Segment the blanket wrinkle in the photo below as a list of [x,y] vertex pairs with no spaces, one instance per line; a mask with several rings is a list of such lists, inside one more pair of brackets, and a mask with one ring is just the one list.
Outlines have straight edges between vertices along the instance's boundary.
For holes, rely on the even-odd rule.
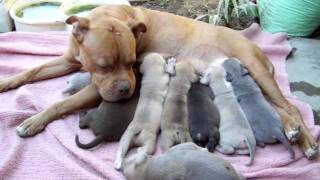
[[[59,120],[51,122],[44,131],[34,137],[25,139],[18,137],[15,133],[15,128],[25,119],[65,98],[61,92],[65,87],[69,75],[66,76],[25,85],[16,89],[0,94],[0,179],[12,180],[23,179],[31,179],[38,180],[46,178],[51,179],[75,179],[92,180],[101,179],[120,180],[124,179],[123,175],[114,169],[113,163],[119,142],[112,142],[104,143],[90,150],[83,150],[77,147],[74,141],[75,135],[79,134],[83,142],[90,142],[94,137],[91,131],[79,129],[79,115],[71,115]],[[40,33],[20,32],[0,33],[0,78],[9,76],[47,62],[60,55],[67,49],[69,32],[44,32]],[[264,148],[258,148],[253,165],[249,167],[245,166],[249,156],[233,155],[229,156],[218,154],[233,164],[237,171],[241,172],[244,176],[251,179],[276,180],[320,179],[320,158],[310,161],[305,158],[296,145],[293,146],[297,157],[291,161],[290,155],[283,145],[278,144],[268,145]],[[259,46],[265,53],[275,67],[275,79],[286,98],[299,109],[305,122],[313,135],[320,143],[320,127],[315,125],[313,114],[309,105],[300,101],[292,95],[289,87],[288,76],[285,70],[285,59],[291,50],[291,46],[287,40],[287,35],[283,33],[271,34],[263,32],[257,24],[253,24],[250,28],[240,32]],[[156,154],[160,154],[160,149],[158,144]]]

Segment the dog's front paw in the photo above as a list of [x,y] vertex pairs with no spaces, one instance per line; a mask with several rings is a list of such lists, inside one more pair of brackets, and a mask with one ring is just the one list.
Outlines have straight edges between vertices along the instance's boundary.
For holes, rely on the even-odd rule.
[[293,143],[297,142],[301,133],[301,126],[300,121],[301,123],[302,119],[299,120],[295,119],[295,117],[285,113],[282,114],[285,115],[281,118],[283,118],[283,122],[285,134],[288,140],[292,143]]
[[312,135],[310,133],[305,126],[303,129],[302,127],[301,135],[299,139],[298,144],[300,148],[303,152],[307,159],[311,160],[316,158],[318,156],[319,150],[319,146]]
[[44,129],[47,124],[46,121],[42,120],[41,113],[27,119],[16,128],[16,133],[21,137],[28,137],[33,136],[40,132]]
[[296,125],[293,125],[293,126],[285,128],[285,132],[286,136],[290,142],[294,143],[297,142],[298,138],[299,140],[300,132],[300,126]]

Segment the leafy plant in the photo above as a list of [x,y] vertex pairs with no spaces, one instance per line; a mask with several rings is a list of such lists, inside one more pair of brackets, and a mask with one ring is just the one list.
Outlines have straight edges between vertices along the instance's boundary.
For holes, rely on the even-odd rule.
[[[217,24],[222,18],[226,20],[227,24],[229,22],[231,15],[232,11],[233,13],[233,10],[238,18],[240,13],[241,8],[245,13],[246,14],[248,14],[247,9],[249,9],[249,11],[252,11],[252,9],[250,8],[247,8],[247,5],[251,3],[249,0],[219,0],[217,8],[217,18],[214,20],[217,21],[212,23]],[[250,12],[251,15],[252,14],[257,14],[254,12]]]
[[160,0],[160,5],[163,6],[167,6],[169,4],[170,0]]

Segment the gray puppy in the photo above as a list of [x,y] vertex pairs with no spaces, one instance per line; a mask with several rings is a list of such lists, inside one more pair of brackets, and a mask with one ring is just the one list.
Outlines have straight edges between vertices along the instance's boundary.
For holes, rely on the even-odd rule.
[[237,101],[230,83],[227,82],[225,78],[226,77],[226,73],[222,66],[218,66],[210,65],[201,81],[201,82],[205,84],[209,84],[215,95],[214,103],[215,103],[219,110],[221,119],[220,120],[220,125],[219,129],[220,135],[220,139],[219,144],[217,148],[218,151],[225,154],[231,154],[235,153],[240,154],[250,154],[250,161],[245,165],[251,165],[254,159],[255,150],[256,146],[256,141],[249,123],[243,111]]
[[[183,143],[173,147],[163,154],[158,156],[149,156],[146,154],[142,155],[138,153],[127,158],[124,163],[124,167],[123,171],[125,176],[128,180],[172,180],[176,179],[193,180],[237,180],[244,179],[244,177],[236,172],[232,165],[220,157],[212,153],[210,153],[203,148],[201,148],[193,143]],[[140,164],[136,164],[137,158],[141,158],[143,155],[143,159]]]
[[76,73],[71,76],[70,77],[67,82],[67,87],[61,92],[64,94],[74,94],[82,89],[91,83],[91,76],[89,72],[78,72],[80,73]]
[[193,83],[188,93],[188,110],[189,128],[191,136],[194,142],[198,145],[202,147],[206,146],[209,152],[213,152],[216,146],[219,142],[220,136],[219,129],[220,119],[220,115],[219,111],[217,107],[214,103],[214,95],[210,88],[206,85],[196,82],[198,83]]
[[248,70],[243,66],[239,60],[233,59],[229,59],[224,62],[223,65],[226,70],[227,74],[227,81],[231,82],[234,89],[235,94],[252,128],[258,145],[264,146],[266,142],[267,143],[273,143],[278,140],[289,150],[291,154],[291,158],[294,158],[295,155],[292,147],[289,142],[284,135],[284,131],[279,114],[275,110],[270,103],[268,103],[258,86],[249,74]]
[[164,104],[161,121],[161,148],[163,152],[167,151],[171,147],[177,144],[185,142],[192,141],[189,132],[188,125],[187,102],[187,94],[192,82],[196,81],[198,78],[195,71],[191,65],[186,61],[181,61],[176,64],[174,69],[168,73],[175,74],[170,78],[168,92]]
[[119,101],[115,103],[104,101],[99,105],[98,109],[92,111],[88,113],[80,119],[79,127],[82,129],[86,128],[90,128],[97,137],[91,142],[87,144],[80,143],[79,139],[77,134],[75,139],[77,146],[81,148],[86,149],[92,148],[99,144],[103,141],[115,141],[119,140],[121,136],[124,132],[133,118],[135,112],[139,97],[138,95],[134,95],[132,98]]

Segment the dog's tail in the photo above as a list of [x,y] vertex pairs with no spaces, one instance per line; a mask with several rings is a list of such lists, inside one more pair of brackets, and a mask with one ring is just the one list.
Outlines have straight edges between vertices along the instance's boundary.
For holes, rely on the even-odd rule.
[[103,141],[103,137],[101,134],[97,136],[94,140],[87,144],[84,144],[80,143],[79,138],[79,137],[77,134],[75,137],[75,141],[78,147],[82,148],[83,149],[89,149],[94,147],[99,144]]
[[284,134],[281,130],[281,129],[278,128],[274,130],[276,131],[274,132],[277,139],[287,148],[291,155],[291,159],[294,159],[295,157],[295,153],[291,145],[287,139]]
[[245,140],[247,144],[247,146],[249,150],[250,156],[250,161],[245,165],[248,166],[252,165],[252,164],[254,160],[255,150],[256,146],[256,142],[254,137],[248,138],[248,135],[246,135],[245,138]]

